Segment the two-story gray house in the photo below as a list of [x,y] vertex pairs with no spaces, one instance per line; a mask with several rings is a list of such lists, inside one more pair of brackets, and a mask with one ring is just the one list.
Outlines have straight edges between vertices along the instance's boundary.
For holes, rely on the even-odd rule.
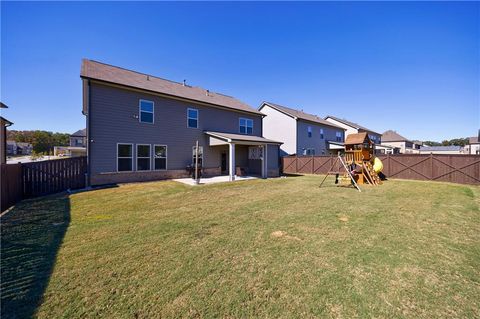
[[337,154],[339,150],[343,150],[343,144],[345,136],[344,129],[317,116],[295,109],[269,102],[264,102],[260,105],[259,110],[266,115],[263,119],[263,134],[267,138],[283,142],[280,148],[281,156],[290,155],[316,155]]
[[[82,60],[81,77],[83,84],[83,113],[86,117],[87,127],[87,149],[90,184],[95,185],[101,184],[174,178],[188,176],[186,168],[194,163],[198,153],[198,161],[202,167],[203,174],[212,175],[228,174],[233,181],[239,173],[266,177],[279,175],[279,142],[262,137],[262,113],[233,97],[180,83],[90,60]],[[198,152],[195,145],[198,140],[199,145]]]
[[86,129],[83,129],[79,130],[70,135],[69,140],[69,145],[72,147],[86,147]]
[[347,120],[339,118],[334,116],[329,115],[325,117],[325,120],[330,122],[345,129],[347,137],[350,134],[355,134],[364,132],[368,132],[369,137],[374,144],[381,144],[382,140],[382,134],[379,133],[358,124]]

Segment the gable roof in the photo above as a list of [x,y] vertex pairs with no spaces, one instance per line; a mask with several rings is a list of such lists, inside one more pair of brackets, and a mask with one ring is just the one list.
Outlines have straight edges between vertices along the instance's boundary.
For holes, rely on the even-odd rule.
[[366,132],[362,132],[360,133],[350,134],[346,136],[345,143],[343,144],[347,145],[358,144],[362,144],[366,142],[370,142],[371,144],[371,141],[368,136],[368,133]]
[[337,117],[329,115],[328,114],[325,118],[325,121],[327,118],[331,118],[337,121],[356,129],[359,130],[367,131],[376,134],[381,135],[380,133],[376,132],[358,124],[347,120],[345,119],[341,119]]
[[143,90],[200,102],[231,109],[260,115],[264,115],[245,103],[233,97],[226,95],[209,91],[199,87],[194,87],[154,76],[118,67],[87,59],[83,59],[81,69],[81,78],[91,79]]
[[476,144],[480,143],[480,140],[478,136],[474,136],[476,137],[469,137],[469,144]]
[[382,134],[382,142],[398,142],[407,141],[411,142],[411,141],[392,130],[388,130]]
[[316,123],[344,130],[344,129],[315,115],[311,114],[295,109],[294,109],[277,104],[270,102],[264,101],[259,108],[260,110],[265,104],[275,109],[280,112],[285,114],[295,119],[298,119]]
[[86,135],[86,129],[83,129],[79,130],[69,136],[76,136],[85,137]]

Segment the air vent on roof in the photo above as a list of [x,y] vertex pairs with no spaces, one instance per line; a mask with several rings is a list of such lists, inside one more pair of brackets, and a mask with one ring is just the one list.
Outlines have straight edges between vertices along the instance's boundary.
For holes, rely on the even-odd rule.
[[209,96],[209,90],[206,90],[206,96]]
[[151,80],[150,79],[148,74],[147,77],[147,81]]
[[186,86],[186,79],[184,79],[183,82],[183,86]]

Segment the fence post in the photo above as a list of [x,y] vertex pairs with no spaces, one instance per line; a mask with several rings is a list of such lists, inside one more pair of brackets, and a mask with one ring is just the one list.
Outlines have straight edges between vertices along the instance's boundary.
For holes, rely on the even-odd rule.
[[433,180],[434,176],[434,166],[433,155],[434,154],[430,153],[430,159],[431,169],[430,180]]
[[314,156],[313,154],[311,158],[312,162],[312,165],[311,174],[314,174]]

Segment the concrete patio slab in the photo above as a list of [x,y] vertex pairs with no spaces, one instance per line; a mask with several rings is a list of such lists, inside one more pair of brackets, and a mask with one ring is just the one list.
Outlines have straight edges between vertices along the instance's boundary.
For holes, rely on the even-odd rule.
[[[209,177],[201,178],[200,181],[199,185],[218,183],[225,182],[229,182],[229,176],[212,176],[214,177]],[[191,178],[181,178],[179,179],[174,179],[174,181],[180,182],[185,184],[188,185],[195,186],[198,184],[195,184],[195,180]],[[258,179],[258,177],[250,176],[236,176],[234,181],[242,181],[247,180]]]

